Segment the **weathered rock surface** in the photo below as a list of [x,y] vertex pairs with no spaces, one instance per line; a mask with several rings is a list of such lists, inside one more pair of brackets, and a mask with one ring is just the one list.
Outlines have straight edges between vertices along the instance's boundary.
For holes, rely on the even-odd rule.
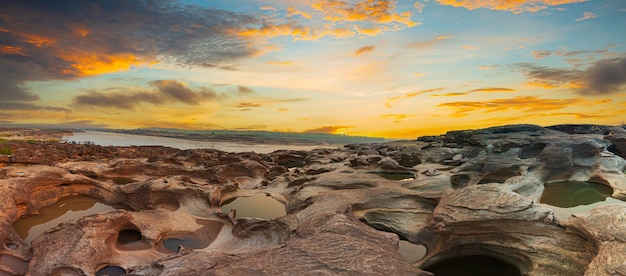
[[[625,129],[618,127],[579,125],[565,125],[546,128],[532,125],[512,125],[479,130],[453,131],[441,136],[423,137],[414,141],[399,141],[380,144],[350,145],[340,149],[321,149],[310,151],[278,151],[268,154],[222,152],[215,150],[180,150],[163,147],[107,147],[47,142],[7,141],[13,155],[0,155],[0,275],[93,275],[107,267],[133,275],[291,275],[304,274],[341,275],[430,275],[420,269],[449,258],[468,255],[488,255],[515,265],[523,275],[626,275],[626,203],[606,205],[564,219],[556,216],[553,207],[539,202],[546,183],[565,181],[591,181],[611,187],[615,198],[626,199]],[[119,207],[115,210],[68,221],[50,229],[30,244],[25,243],[12,225],[24,217],[35,215],[45,206],[74,195],[86,195]],[[264,193],[285,206],[286,215],[274,219],[236,218],[236,210],[226,214],[220,207],[238,197],[247,197]],[[409,264],[398,251],[399,239],[426,246],[426,257]],[[170,241],[192,241],[173,248]],[[392,180],[397,174],[413,176]]]

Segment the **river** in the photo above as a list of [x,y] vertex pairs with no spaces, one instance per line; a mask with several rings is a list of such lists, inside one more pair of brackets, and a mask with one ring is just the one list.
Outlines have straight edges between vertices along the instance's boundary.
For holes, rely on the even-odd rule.
[[251,144],[228,142],[214,142],[198,141],[164,137],[116,133],[112,132],[94,131],[84,131],[86,132],[75,133],[71,136],[64,136],[63,141],[80,143],[91,142],[97,145],[106,146],[163,146],[181,149],[181,150],[194,149],[214,149],[229,152],[245,152],[268,153],[278,150],[312,150],[318,148],[336,148],[341,145],[308,145],[286,144]]

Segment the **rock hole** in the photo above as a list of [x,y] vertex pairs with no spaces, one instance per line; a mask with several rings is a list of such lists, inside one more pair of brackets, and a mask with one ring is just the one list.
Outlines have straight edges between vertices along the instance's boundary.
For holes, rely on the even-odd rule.
[[[62,222],[104,212],[119,209],[115,207],[103,203],[99,200],[88,196],[72,196],[63,198],[55,203],[39,209],[39,215],[29,216],[20,219],[13,224],[18,234],[26,243],[30,243],[33,239],[39,236],[45,231],[56,226]],[[122,208],[120,205],[116,207]]]
[[119,231],[118,236],[118,240],[117,238],[118,243],[123,244],[129,244],[138,242],[142,240],[142,235],[140,231],[136,230],[121,230],[123,231]]
[[461,188],[467,186],[469,182],[471,179],[470,175],[464,174],[456,174],[451,176],[450,180],[453,188]]
[[126,271],[122,268],[118,266],[106,266],[101,269],[97,271],[95,275],[98,276],[121,276],[126,274]]
[[611,203],[622,203],[623,201],[611,197],[613,190],[611,187],[599,183],[580,181],[563,181],[565,182],[546,183],[540,202],[544,204],[551,205],[557,217],[564,219],[576,213],[586,212],[598,206]]
[[394,180],[398,181],[407,180],[413,180],[415,176],[414,175],[413,173],[401,172],[369,172],[371,173],[389,180]]
[[518,176],[521,174],[516,171],[512,171],[502,170],[504,171],[500,171],[485,175],[478,183],[479,184],[496,183],[500,183],[500,184],[504,183],[507,179],[513,177]]
[[19,245],[18,244],[13,242],[8,241],[4,243],[5,247],[9,249],[15,249],[19,248]]
[[422,269],[433,273],[438,276],[454,275],[475,276],[499,276],[503,275],[512,276],[522,275],[520,270],[514,265],[494,257],[483,255],[470,255],[466,256],[459,256],[445,259]]
[[414,244],[408,241],[404,240],[399,240],[399,252],[406,261],[410,263],[416,262],[424,258],[427,253],[427,249],[424,245]]
[[204,248],[208,246],[208,241],[206,241],[190,237],[181,237],[179,238],[169,238],[163,241],[163,247],[169,251],[174,252],[178,252],[180,246],[190,249],[199,249]]
[[264,194],[257,194],[251,197],[240,197],[233,200],[232,202],[222,205],[222,212],[229,213],[233,208],[236,212],[235,218],[241,218],[246,217],[268,219],[272,219],[285,216],[286,215],[285,206],[280,202],[268,195]]

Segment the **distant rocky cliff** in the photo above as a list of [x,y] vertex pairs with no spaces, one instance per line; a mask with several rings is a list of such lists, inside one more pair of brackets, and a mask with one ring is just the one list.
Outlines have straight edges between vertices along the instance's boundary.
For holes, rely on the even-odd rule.
[[[209,149],[183,150],[161,147],[108,147],[48,142],[4,141],[5,153],[0,155],[0,275],[271,275],[431,275],[425,269],[444,261],[462,256],[490,256],[515,266],[522,275],[626,275],[626,203],[604,205],[566,219],[556,217],[552,206],[540,202],[546,183],[569,181],[590,181],[611,187],[614,198],[626,200],[626,130],[619,127],[568,125],[545,128],[532,125],[512,125],[478,130],[453,131],[441,136],[422,137],[414,141],[351,145],[338,149],[321,149],[310,151],[277,151],[269,154],[229,153]],[[62,223],[37,238],[29,246],[18,235],[12,224],[63,198],[76,195],[86,195],[123,208]],[[286,216],[272,219],[236,218],[236,212],[225,213],[220,207],[235,198],[252,196],[265,193],[285,205]],[[426,246],[427,254],[420,261],[408,263],[398,251],[399,239]],[[171,238],[198,240],[196,248],[181,246],[175,252],[164,243]],[[395,174],[413,176],[393,181],[381,176]],[[131,242],[123,239],[129,232],[137,236]]]

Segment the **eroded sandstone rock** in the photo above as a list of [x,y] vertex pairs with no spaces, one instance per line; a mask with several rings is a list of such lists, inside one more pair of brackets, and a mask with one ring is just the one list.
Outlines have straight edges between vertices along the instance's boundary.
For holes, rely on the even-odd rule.
[[[138,275],[289,275],[300,274],[387,275],[429,275],[420,269],[455,256],[487,255],[515,265],[525,275],[617,275],[626,273],[624,264],[626,203],[607,205],[564,219],[555,217],[552,207],[539,202],[546,183],[565,181],[592,181],[611,187],[615,198],[626,199],[626,162],[623,158],[622,143],[623,128],[567,125],[547,128],[531,125],[514,125],[477,130],[455,131],[442,136],[378,144],[349,145],[343,148],[306,151],[278,151],[270,154],[228,153],[215,150],[180,150],[163,147],[108,147],[47,142],[43,143],[9,142],[14,155],[0,160],[0,241],[0,274],[61,275],[92,275],[104,269]],[[86,195],[124,208],[68,221],[50,229],[28,245],[18,235],[11,224],[63,198],[76,195]],[[236,210],[225,214],[220,207],[237,197],[248,197],[263,193],[285,205],[286,215],[271,219],[252,218],[236,219]],[[427,248],[426,257],[413,263],[406,262],[397,250],[399,238]],[[381,173],[405,173],[414,177],[393,180],[381,177]]]

